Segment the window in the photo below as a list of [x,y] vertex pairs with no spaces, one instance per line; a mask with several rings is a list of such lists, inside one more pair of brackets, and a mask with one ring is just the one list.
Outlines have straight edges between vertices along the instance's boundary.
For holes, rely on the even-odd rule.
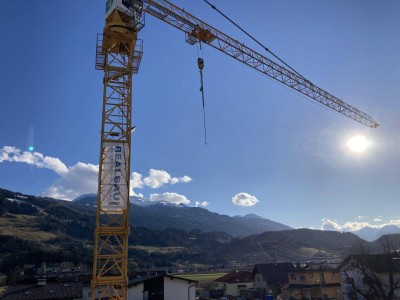
[[305,281],[305,276],[304,275],[300,275],[300,279],[301,281]]
[[292,273],[290,274],[291,280],[296,280],[296,274]]

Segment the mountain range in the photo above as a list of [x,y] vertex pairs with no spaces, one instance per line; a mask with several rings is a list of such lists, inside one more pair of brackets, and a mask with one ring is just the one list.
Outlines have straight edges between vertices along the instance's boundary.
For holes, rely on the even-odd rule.
[[[250,266],[255,263],[277,261],[336,261],[356,249],[362,247],[379,248],[380,241],[368,242],[351,233],[305,229],[292,229],[288,226],[253,215],[231,217],[211,212],[203,208],[157,202],[150,202],[143,199],[132,199],[129,243],[130,269],[145,268],[179,268],[190,265],[197,268]],[[66,201],[43,197],[37,197],[0,189],[0,272],[9,271],[18,265],[46,262],[68,261],[91,264],[93,257],[93,238],[95,219],[96,195],[88,195],[80,197],[74,201]],[[393,236],[396,240],[400,238],[399,234]]]
[[[232,217],[211,212],[206,209],[197,207],[188,207],[182,204],[177,205],[164,201],[151,201],[141,197],[132,196],[130,199],[132,206],[133,226],[143,226],[155,229],[164,229],[169,227],[187,229],[199,229],[206,232],[215,231],[221,231],[226,232],[233,236],[245,236],[262,233],[266,231],[277,231],[294,229],[286,225],[264,218],[255,214],[249,214],[242,216],[234,216]],[[352,233],[367,241],[372,242],[384,235],[400,233],[400,227],[393,225],[387,225],[381,228],[365,227]],[[73,202],[96,207],[97,198],[96,194],[86,194],[80,196],[73,200]]]
[[400,229],[398,226],[394,225],[387,225],[380,228],[378,228],[368,227],[368,226],[356,231],[352,232],[357,235],[363,239],[367,241],[374,241],[381,237],[382,236],[390,234],[400,234]]
[[[162,201],[151,201],[138,197],[130,197],[131,205],[131,226],[140,226],[159,230],[163,230],[169,228],[174,228],[186,230],[200,230],[204,232],[208,232],[219,231],[227,233],[234,237],[240,237],[262,233],[266,231],[273,231],[290,230],[292,228],[283,224],[252,214],[241,216],[229,216],[211,212],[204,208],[198,207],[189,207],[182,204],[177,205]],[[89,207],[95,207],[97,202],[97,198],[96,194],[83,195],[73,200],[75,204],[85,205]]]

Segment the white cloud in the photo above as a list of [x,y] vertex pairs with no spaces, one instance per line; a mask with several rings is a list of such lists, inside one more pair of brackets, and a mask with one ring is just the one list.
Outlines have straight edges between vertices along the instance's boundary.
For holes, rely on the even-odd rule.
[[77,197],[83,194],[90,193],[96,193],[98,184],[98,166],[92,164],[88,164],[80,162],[68,168],[66,173],[62,174],[62,176],[54,181],[51,187],[44,191],[42,195],[58,199],[72,200]]
[[323,218],[322,221],[321,230],[338,231],[340,231],[342,227],[342,226],[338,224],[336,220],[331,220],[327,218]]
[[40,153],[36,152],[22,151],[14,147],[9,146],[5,146],[0,149],[0,162],[13,162],[24,163],[35,166],[39,168],[46,168],[51,170],[55,172],[60,175],[65,175],[68,171],[68,167],[57,158],[46,156]]
[[348,231],[354,231],[359,230],[365,227],[374,227],[368,222],[345,222],[343,226],[342,227],[343,230]]
[[167,193],[161,194],[151,194],[150,196],[150,200],[153,201],[162,201],[177,204],[188,204],[191,202],[183,195],[182,195],[175,193],[165,192]]
[[394,220],[390,220],[388,224],[385,224],[381,227],[388,225],[393,225],[400,226],[400,219],[396,219]]
[[[59,199],[72,200],[78,196],[88,193],[96,193],[98,182],[98,165],[89,164],[80,162],[72,166],[68,167],[58,158],[47,156],[37,152],[33,152],[23,151],[15,147],[9,146],[4,146],[0,151],[0,163],[5,162],[10,162],[23,163],[34,166],[38,168],[45,168],[51,170],[61,176],[53,182],[50,187],[45,190],[41,195]],[[191,181],[192,179],[186,175],[180,178],[172,177],[166,171],[150,169],[149,176],[143,179],[140,173],[134,172],[131,174],[130,185],[130,196],[136,196],[143,197],[143,194],[136,194],[133,190],[142,188],[146,185],[155,188],[163,186],[165,184],[174,184],[179,182],[186,183]],[[180,199],[181,203],[185,203],[185,201],[190,201],[186,199]]]
[[241,206],[253,206],[259,202],[259,200],[254,196],[247,193],[242,192],[235,195],[232,199],[233,204]]
[[187,183],[193,180],[190,177],[186,175],[182,177],[178,178],[179,177],[171,177],[171,176],[167,171],[161,170],[150,169],[149,174],[149,176],[144,178],[143,181],[145,185],[150,187],[153,188],[159,188],[166,184],[175,184],[180,182],[183,183]]
[[360,220],[365,218],[365,216],[360,215],[356,217],[358,218],[356,219],[359,219]]
[[197,201],[195,203],[195,207],[202,207],[200,206],[204,207],[208,206],[209,202],[205,201],[201,202]]
[[343,224],[339,224],[336,220],[331,220],[327,218],[323,218],[322,221],[321,230],[342,231],[354,231],[359,230],[365,227],[373,227],[373,225],[372,225],[367,222],[354,222],[350,221]]
[[184,183],[188,183],[188,182],[192,181],[192,177],[191,179],[190,177],[186,175],[180,178],[180,182]]
[[138,194],[135,193],[134,189],[138,188],[142,188],[144,185],[141,174],[136,172],[132,172],[130,180],[130,196],[134,196],[143,197],[143,194],[140,193]]
[[170,182],[171,178],[171,177],[166,171],[158,170],[151,169],[149,172],[149,176],[143,179],[144,183],[144,184],[152,188],[158,188]]
[[130,186],[133,188],[141,188],[145,185],[144,184],[142,180],[142,176],[141,174],[136,172],[132,172],[130,183]]
[[321,231],[322,230],[345,231],[356,231],[365,228],[365,227],[378,228],[378,229],[388,225],[393,225],[400,226],[400,219],[395,219],[388,222],[384,222],[384,220],[383,219],[379,217],[374,219],[375,222],[383,222],[385,223],[379,224],[372,224],[368,222],[364,221],[365,222],[355,222],[349,221],[342,224],[339,224],[336,220],[332,220],[327,218],[322,219]]

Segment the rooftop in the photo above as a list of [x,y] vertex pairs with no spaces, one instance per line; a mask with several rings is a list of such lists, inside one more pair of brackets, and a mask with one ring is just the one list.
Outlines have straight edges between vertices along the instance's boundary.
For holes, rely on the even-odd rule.
[[3,296],[2,300],[48,300],[64,300],[78,298],[83,298],[82,287],[82,282],[70,282],[68,283],[51,283],[44,285],[33,284],[29,285],[21,285],[9,286]]

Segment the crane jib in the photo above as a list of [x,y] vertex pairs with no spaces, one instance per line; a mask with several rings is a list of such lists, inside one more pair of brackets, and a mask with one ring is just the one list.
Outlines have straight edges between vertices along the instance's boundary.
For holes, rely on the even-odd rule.
[[282,66],[223,33],[199,19],[182,9],[165,0],[145,0],[144,11],[149,14],[184,32],[187,37],[187,41],[191,44],[198,42],[203,42],[260,72],[289,87],[294,90],[327,107],[360,123],[372,128],[376,128],[380,125],[374,121],[372,117],[313,84],[308,80]]

